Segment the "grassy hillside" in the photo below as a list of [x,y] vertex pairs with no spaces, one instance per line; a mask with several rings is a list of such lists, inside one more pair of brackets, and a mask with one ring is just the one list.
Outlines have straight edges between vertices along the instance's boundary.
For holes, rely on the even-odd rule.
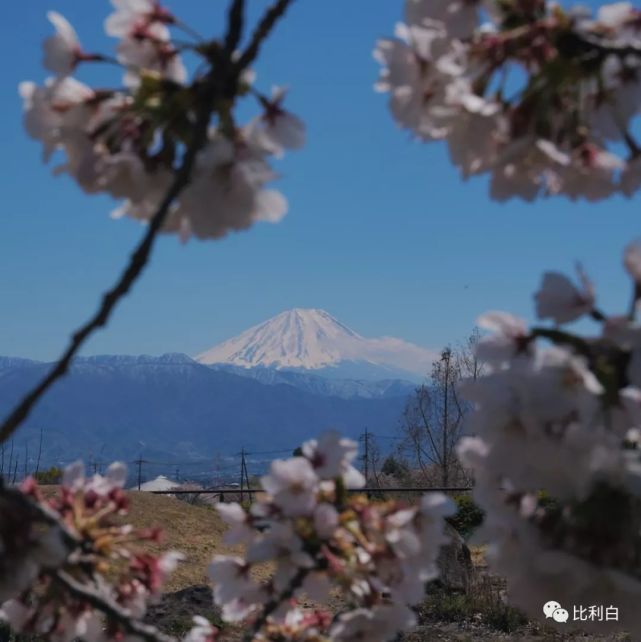
[[239,550],[223,544],[222,540],[226,527],[216,511],[208,507],[191,505],[172,497],[141,492],[130,492],[131,505],[130,516],[126,519],[137,527],[162,527],[163,537],[160,545],[150,545],[149,549],[153,552],[172,550],[180,550],[186,557],[173,574],[168,584],[168,590],[173,591],[197,584],[207,583],[207,565],[215,553],[228,554]]

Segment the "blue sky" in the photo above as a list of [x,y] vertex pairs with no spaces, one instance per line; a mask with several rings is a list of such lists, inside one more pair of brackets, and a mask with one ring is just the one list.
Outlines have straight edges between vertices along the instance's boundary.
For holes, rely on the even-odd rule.
[[[393,335],[433,348],[465,338],[478,314],[488,309],[506,309],[532,318],[531,296],[544,269],[572,270],[575,259],[581,260],[596,283],[602,307],[617,313],[626,305],[629,290],[619,261],[623,246],[641,233],[639,203],[618,198],[596,205],[553,199],[531,205],[515,201],[503,205],[489,201],[486,178],[462,182],[448,160],[444,146],[419,144],[397,128],[387,112],[386,99],[372,90],[378,69],[370,54],[376,38],[390,34],[401,14],[401,0],[299,0],[271,39],[257,68],[259,88],[268,89],[273,83],[290,85],[289,105],[308,125],[308,145],[276,165],[283,177],[277,184],[290,201],[290,213],[279,225],[260,225],[217,242],[191,242],[184,247],[172,236],[160,240],[150,268],[118,310],[114,322],[90,342],[85,353],[160,353],[174,351],[194,354],[290,307],[320,307],[366,336]],[[107,1],[31,0],[11,5],[11,19],[2,21],[3,75],[0,124],[4,154],[3,207],[0,217],[0,354],[46,359],[55,359],[70,332],[94,310],[100,293],[112,282],[143,230],[136,222],[108,218],[113,205],[108,199],[84,196],[67,177],[54,178],[40,160],[40,147],[22,131],[17,85],[23,79],[42,81],[40,42],[50,32],[45,12],[55,8],[71,20],[87,48],[109,51],[113,43],[102,35],[102,19],[110,12]],[[225,4],[222,0],[187,0],[169,3],[184,20],[206,33],[219,33]],[[254,11],[267,5],[261,0],[251,1]]]

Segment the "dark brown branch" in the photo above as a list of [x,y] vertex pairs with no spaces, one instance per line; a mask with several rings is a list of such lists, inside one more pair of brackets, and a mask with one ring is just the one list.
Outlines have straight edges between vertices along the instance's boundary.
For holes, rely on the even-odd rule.
[[247,47],[238,60],[237,65],[240,70],[244,70],[251,65],[258,55],[261,46],[272,30],[279,19],[283,17],[293,0],[277,0],[266,12],[257,26]]
[[133,618],[129,611],[107,597],[99,593],[91,587],[81,583],[65,572],[60,570],[51,574],[52,579],[74,597],[88,604],[108,617],[112,621],[117,623],[128,633],[140,637],[148,642],[175,642],[174,638],[163,633],[153,626]]
[[588,51],[591,50],[597,52],[600,56],[615,55],[622,57],[641,57],[641,47],[637,45],[629,43],[624,44],[615,40],[607,39],[599,39],[599,37],[573,31],[570,38],[583,49]]
[[43,394],[60,378],[65,375],[74,357],[92,334],[107,323],[116,305],[129,291],[144,269],[147,264],[157,236],[164,223],[173,202],[188,184],[197,154],[205,142],[214,98],[219,87],[211,73],[203,83],[191,142],[186,150],[181,164],[171,185],[153,217],[143,238],[133,253],[127,266],[112,289],[104,295],[100,307],[93,317],[73,334],[67,348],[48,374],[22,399],[5,420],[0,429],[0,443],[6,441],[26,418]]
[[301,587],[303,582],[309,571],[307,568],[300,568],[290,582],[289,586],[278,595],[266,603],[262,611],[258,617],[254,622],[250,631],[248,631],[244,637],[244,642],[250,642],[254,639],[255,634],[259,633],[271,615],[284,603],[292,598],[297,589]]
[[13,512],[18,512],[34,520],[59,529],[64,544],[71,550],[82,546],[82,541],[60,518],[58,513],[46,504],[37,501],[17,488],[0,484],[0,500],[6,500],[8,507],[3,507],[3,511],[9,509]]
[[238,46],[241,40],[244,21],[244,14],[245,4],[244,0],[233,0],[228,13],[228,25],[227,34],[225,40],[225,52],[229,57]]
[[254,61],[264,40],[268,37],[278,20],[283,17],[292,0],[277,0],[266,12],[257,27],[247,48],[236,62],[232,63],[231,51],[226,49],[238,43],[242,34],[244,7],[244,0],[233,0],[230,10],[228,29],[225,39],[226,53],[204,79],[201,85],[201,94],[194,123],[192,139],[186,150],[181,164],[173,182],[150,222],[146,233],[132,255],[128,265],[114,286],[103,297],[100,307],[93,317],[73,334],[67,348],[50,371],[18,404],[0,426],[0,443],[4,443],[27,417],[42,395],[60,378],[65,375],[74,357],[92,334],[107,323],[113,310],[117,304],[129,291],[147,264],[157,236],[165,221],[172,204],[189,182],[196,157],[206,140],[208,127],[216,97],[230,98],[229,93],[236,88],[239,73]]

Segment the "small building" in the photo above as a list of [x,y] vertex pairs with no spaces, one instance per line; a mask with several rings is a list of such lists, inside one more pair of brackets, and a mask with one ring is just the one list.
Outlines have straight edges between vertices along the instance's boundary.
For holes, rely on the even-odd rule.
[[140,489],[142,491],[148,492],[155,491],[168,491],[179,488],[180,484],[163,475],[160,475],[154,479],[141,484]]

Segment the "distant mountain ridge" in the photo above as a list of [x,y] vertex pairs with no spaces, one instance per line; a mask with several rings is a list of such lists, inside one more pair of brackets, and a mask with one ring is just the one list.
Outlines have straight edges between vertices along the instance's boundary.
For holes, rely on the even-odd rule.
[[415,389],[415,383],[398,379],[385,379],[377,381],[354,379],[329,378],[315,372],[325,373],[325,370],[307,372],[298,370],[282,370],[264,367],[246,368],[225,364],[215,364],[210,367],[253,379],[268,385],[283,384],[288,385],[317,394],[333,396],[344,398],[360,397],[365,398],[378,398],[391,396],[408,395]]
[[425,376],[435,357],[434,352],[402,340],[390,337],[374,338],[365,338],[343,324],[322,309],[292,309],[284,312],[198,355],[195,360],[207,365],[224,364],[248,369],[257,368],[316,372],[324,376],[374,380],[379,379],[405,379],[416,380]]
[[[170,461],[210,458],[213,453],[233,453],[243,447],[254,450],[295,447],[304,440],[329,428],[335,428],[355,438],[365,428],[388,434],[397,424],[408,394],[408,384],[393,382],[324,381],[319,377],[298,373],[267,371],[252,376],[243,368],[243,377],[223,367],[205,366],[180,353],[158,356],[103,356],[79,358],[72,366],[69,375],[57,382],[36,407],[17,436],[16,445],[22,456],[27,442],[32,457],[42,428],[44,436],[43,463],[100,455],[103,460],[123,459],[129,462],[139,456]],[[0,356],[0,417],[5,416],[15,404],[48,370],[52,364]]]
[[[417,381],[424,378],[435,355],[429,350],[392,337],[373,339],[363,337],[320,309],[294,309],[280,314],[199,355],[195,360],[179,352],[155,356],[103,355],[77,358],[66,377],[57,382],[38,404],[19,433],[20,448],[26,458],[30,439],[32,451],[43,429],[45,460],[95,457],[131,460],[140,457],[159,460],[207,460],[214,453],[231,454],[243,448],[251,450],[295,449],[302,441],[331,427],[356,438],[366,427],[374,432],[389,434],[398,424],[403,408]],[[22,396],[44,376],[52,364],[17,358],[0,357],[0,418],[6,415]]]

